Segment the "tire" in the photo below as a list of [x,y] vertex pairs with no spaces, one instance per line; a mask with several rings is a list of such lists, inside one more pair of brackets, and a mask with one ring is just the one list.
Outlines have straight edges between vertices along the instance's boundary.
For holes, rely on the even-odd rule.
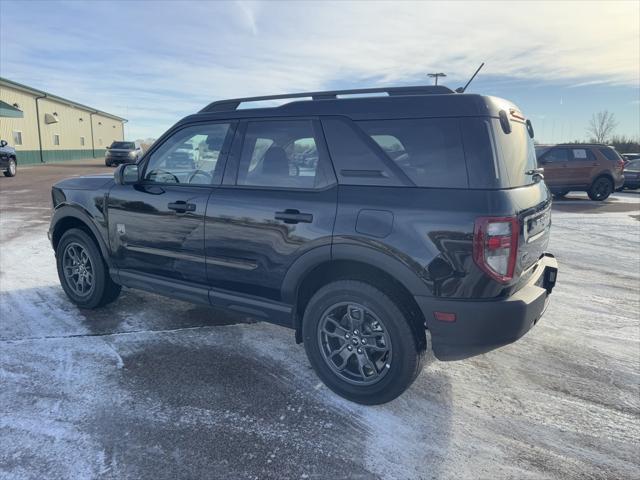
[[604,176],[596,178],[587,193],[590,199],[594,201],[604,201],[612,194],[614,190],[614,186],[613,181],[609,178]]
[[566,191],[562,191],[552,192],[553,196],[556,198],[563,198],[571,191],[567,190]]
[[5,177],[13,177],[16,175],[17,171],[17,164],[15,159],[9,159],[9,164],[6,170],[3,172]]
[[[60,240],[56,249],[56,260],[59,279],[64,290],[71,301],[81,308],[94,309],[105,305],[115,300],[120,294],[121,286],[112,281],[103,258],[94,239],[81,229],[70,229],[65,232]],[[73,262],[76,258],[79,262]],[[81,275],[84,279],[80,280]]]
[[304,345],[309,360],[317,375],[332,391],[351,401],[368,405],[383,404],[396,398],[410,386],[421,371],[425,355],[418,342],[406,317],[398,306],[386,294],[369,284],[358,281],[344,280],[331,283],[320,289],[311,299],[304,313],[302,329]]

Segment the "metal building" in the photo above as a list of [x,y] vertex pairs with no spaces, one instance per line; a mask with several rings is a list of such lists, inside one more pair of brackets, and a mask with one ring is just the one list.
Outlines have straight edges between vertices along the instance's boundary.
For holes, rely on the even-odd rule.
[[19,165],[103,157],[106,147],[114,141],[124,140],[124,124],[127,120],[117,116],[0,77],[0,139],[5,140],[15,148]]

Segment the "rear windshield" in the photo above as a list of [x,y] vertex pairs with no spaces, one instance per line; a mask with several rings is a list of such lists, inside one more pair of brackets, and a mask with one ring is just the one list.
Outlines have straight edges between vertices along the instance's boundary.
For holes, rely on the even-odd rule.
[[509,188],[529,185],[535,182],[531,171],[537,168],[536,152],[533,140],[529,135],[525,124],[517,121],[511,121],[511,132],[507,134],[503,130],[498,119],[492,118],[466,118],[461,120],[471,188]]
[[426,187],[455,188],[468,188],[468,180],[461,134],[458,119],[444,118],[435,119],[409,119],[362,121],[357,123],[378,145],[384,152],[417,186]]
[[132,150],[135,149],[135,143],[133,142],[113,142],[110,148],[115,149],[128,149]]

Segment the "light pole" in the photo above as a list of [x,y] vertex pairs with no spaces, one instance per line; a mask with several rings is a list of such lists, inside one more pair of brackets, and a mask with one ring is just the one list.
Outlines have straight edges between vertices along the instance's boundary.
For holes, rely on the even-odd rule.
[[435,80],[435,84],[437,87],[438,83],[438,78],[441,77],[446,77],[446,74],[441,72],[437,73],[428,73],[428,77],[434,78]]

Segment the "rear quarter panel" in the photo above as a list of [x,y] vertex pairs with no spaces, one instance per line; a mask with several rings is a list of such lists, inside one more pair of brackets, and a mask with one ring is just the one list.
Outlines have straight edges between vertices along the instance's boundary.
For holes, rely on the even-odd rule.
[[[404,264],[419,278],[424,288],[422,295],[447,298],[491,298],[509,295],[520,287],[525,278],[520,278],[510,284],[504,285],[493,280],[475,265],[473,258],[473,236],[475,220],[481,216],[505,216],[518,215],[522,218],[550,205],[550,195],[544,183],[504,190],[473,190],[394,187],[339,186],[338,208],[334,233],[334,245],[350,244],[376,250],[385,254]],[[539,255],[546,247],[546,240],[527,250],[528,256]],[[361,228],[363,214],[379,212],[367,217],[370,221],[365,229]],[[526,272],[529,266],[520,265],[518,272]],[[382,225],[375,226],[376,217]],[[389,215],[393,221],[389,229]]]

